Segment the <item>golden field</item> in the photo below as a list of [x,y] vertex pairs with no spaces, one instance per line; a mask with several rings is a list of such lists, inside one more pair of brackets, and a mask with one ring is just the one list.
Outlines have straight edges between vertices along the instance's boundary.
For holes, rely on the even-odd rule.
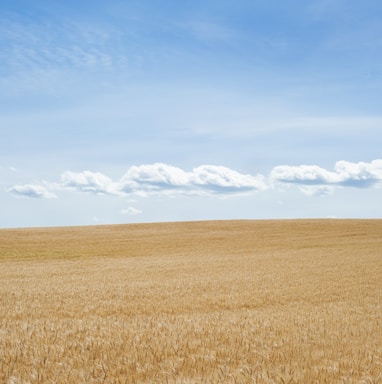
[[12,384],[27,383],[370,383],[382,383],[382,220],[282,220],[278,221],[222,221],[79,227],[0,230],[0,383]]

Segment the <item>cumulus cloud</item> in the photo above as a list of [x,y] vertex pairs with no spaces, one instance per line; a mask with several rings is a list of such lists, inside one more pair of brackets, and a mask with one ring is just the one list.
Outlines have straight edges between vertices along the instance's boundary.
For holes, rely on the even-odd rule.
[[256,176],[242,174],[223,166],[205,165],[195,168],[190,172],[185,171],[180,168],[161,163],[148,164],[150,165],[132,166],[120,180],[120,190],[126,193],[151,193],[153,192],[181,194],[227,194],[260,190],[266,188],[264,177],[260,175]]
[[[162,163],[155,163],[130,167],[120,180],[114,182],[111,178],[101,173],[89,171],[77,172],[66,171],[61,176],[60,182],[53,185],[56,190],[62,189],[99,194],[105,194],[121,196],[129,196],[136,195],[145,196],[153,194],[176,195],[228,195],[266,189],[265,178],[261,175],[254,176],[247,174],[242,174],[227,167],[212,165],[204,165],[197,167],[189,172],[177,167]],[[45,187],[35,185],[33,186],[14,186],[10,192],[44,198],[53,196]]]
[[369,163],[363,162],[354,163],[346,161],[339,161],[335,164],[333,172],[315,165],[308,165],[292,166],[284,165],[275,167],[271,173],[271,180],[282,183],[297,184],[303,186],[335,186],[365,188],[379,186],[382,184],[382,159],[377,159]]
[[83,192],[91,192],[97,194],[117,194],[117,192],[114,184],[110,178],[98,172],[85,171],[81,172],[74,172],[66,171],[61,176],[61,182],[63,187],[65,188],[82,191]]
[[176,167],[161,163],[156,163],[147,165],[135,166],[130,167],[123,177],[121,179],[119,183],[119,189],[125,193],[140,192],[147,192],[164,191],[170,189],[183,189],[189,182],[189,177],[187,173],[181,169]]
[[282,165],[274,168],[271,173],[271,179],[277,181],[285,183],[292,183],[306,185],[316,185],[325,184],[329,182],[335,182],[335,174],[328,171],[315,165],[308,165],[294,166]]
[[8,188],[8,192],[21,197],[30,198],[47,199],[56,198],[57,196],[53,193],[43,186],[39,185],[26,184],[24,185],[16,185],[9,189]]
[[261,190],[266,188],[266,185],[264,181],[264,177],[261,175],[254,176],[246,174],[242,174],[223,166],[204,165],[193,169],[191,176],[191,182],[195,185],[209,190],[215,192],[221,192],[225,193],[255,190]]
[[335,171],[339,176],[341,184],[345,186],[351,186],[363,188],[377,185],[381,185],[382,181],[382,159],[378,159],[380,160],[375,160],[369,163],[364,162],[354,163],[349,162],[345,161],[340,161],[336,163],[335,167]]
[[[243,174],[227,167],[215,165],[202,165],[189,171],[170,165],[162,163],[147,164],[130,167],[120,180],[116,181],[101,173],[88,171],[76,172],[67,171],[62,174],[60,182],[55,184],[45,182],[40,185],[16,185],[7,191],[16,195],[34,198],[51,198],[58,197],[50,191],[63,189],[98,194],[121,196],[145,196],[162,194],[167,196],[186,195],[210,196],[214,195],[225,196],[253,192],[266,189],[272,185],[278,188],[282,185],[297,185],[304,194],[311,195],[326,195],[332,193],[337,187],[352,187],[363,188],[382,187],[382,158],[368,162],[362,162],[354,163],[346,161],[338,161],[331,171],[316,165],[305,165],[293,166],[285,165],[277,166],[272,170],[267,178],[262,175]],[[128,214],[140,214],[132,208],[128,208],[121,213]]]

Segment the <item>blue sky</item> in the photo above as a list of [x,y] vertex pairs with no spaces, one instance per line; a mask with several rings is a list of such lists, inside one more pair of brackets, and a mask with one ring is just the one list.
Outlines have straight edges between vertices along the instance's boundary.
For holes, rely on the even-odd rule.
[[329,217],[382,218],[382,116],[380,104],[382,87],[382,5],[380,1],[331,0],[145,1],[90,0],[55,2],[49,1],[3,0],[0,6],[0,227],[100,224],[179,220]]

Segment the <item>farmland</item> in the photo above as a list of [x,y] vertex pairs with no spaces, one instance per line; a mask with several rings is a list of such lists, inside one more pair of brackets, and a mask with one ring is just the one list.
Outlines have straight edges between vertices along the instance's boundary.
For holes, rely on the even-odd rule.
[[34,383],[368,383],[382,383],[382,220],[327,220],[218,221],[0,230],[0,382],[9,384]]

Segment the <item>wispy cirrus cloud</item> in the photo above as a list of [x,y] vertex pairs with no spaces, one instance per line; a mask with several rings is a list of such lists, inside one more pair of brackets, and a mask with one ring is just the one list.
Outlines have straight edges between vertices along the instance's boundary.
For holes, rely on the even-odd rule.
[[177,23],[176,26],[177,27],[185,32],[190,34],[195,37],[199,40],[206,42],[226,42],[231,40],[237,37],[237,32],[231,28],[230,29],[227,25],[220,22],[209,20],[189,20],[181,23]]
[[26,70],[31,71],[44,71],[64,69],[73,69],[90,71],[95,70],[112,70],[124,68],[127,62],[126,54],[119,42],[118,37],[110,32],[113,28],[94,24],[79,23],[67,20],[60,20],[55,23],[46,21],[37,23],[34,19],[22,18],[18,15],[3,17],[0,29],[0,57],[2,64],[2,72],[20,73],[24,74]]

